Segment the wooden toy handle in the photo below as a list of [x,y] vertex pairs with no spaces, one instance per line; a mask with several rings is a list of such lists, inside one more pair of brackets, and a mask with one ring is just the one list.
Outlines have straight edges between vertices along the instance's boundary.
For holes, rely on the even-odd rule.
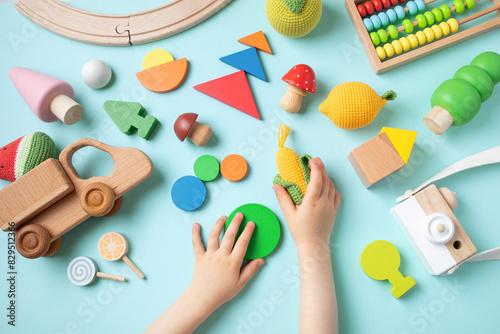
[[118,281],[123,282],[125,281],[125,277],[109,274],[98,272],[96,273],[96,277],[108,279]]
[[138,275],[142,280],[145,276],[144,275],[135,265],[125,254],[122,258],[122,260]]
[[80,181],[82,180],[74,168],[72,162],[72,158],[75,153],[80,149],[85,147],[90,146],[94,147],[111,155],[111,156],[115,162],[114,154],[117,154],[120,148],[114,147],[90,138],[83,138],[73,143],[64,149],[59,156],[59,160],[61,164],[65,170],[70,179],[75,183],[74,181]]
[[[120,197],[150,176],[153,171],[153,166],[151,161],[147,155],[139,149],[127,147],[114,147],[89,138],[85,138],[77,141],[70,145],[62,151],[59,157],[61,165],[69,178],[75,187],[75,191],[80,192],[90,183],[100,182],[105,184],[112,189],[115,195],[115,199]],[[109,154],[112,158],[115,166],[109,175],[104,177],[96,176],[86,180],[82,180],[74,168],[72,162],[73,155],[80,149],[87,146],[91,146]]]

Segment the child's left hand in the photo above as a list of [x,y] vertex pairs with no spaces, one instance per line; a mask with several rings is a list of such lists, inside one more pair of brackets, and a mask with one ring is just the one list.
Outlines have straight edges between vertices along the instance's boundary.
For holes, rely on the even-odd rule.
[[192,239],[195,258],[195,265],[193,278],[188,290],[199,298],[199,302],[211,309],[215,309],[236,296],[264,263],[264,259],[259,259],[253,260],[240,271],[244,256],[247,250],[248,245],[255,227],[254,222],[249,222],[235,244],[235,238],[243,218],[242,213],[237,213],[226,231],[221,243],[219,244],[220,235],[228,217],[223,216],[216,222],[209,235],[207,245],[207,251],[203,246],[200,235],[200,224],[194,223],[192,231]]

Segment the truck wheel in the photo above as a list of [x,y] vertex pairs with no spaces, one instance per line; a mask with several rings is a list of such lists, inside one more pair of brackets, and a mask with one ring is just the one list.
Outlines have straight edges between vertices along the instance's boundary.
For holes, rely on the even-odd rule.
[[19,253],[24,257],[32,259],[40,257],[44,255],[48,250],[50,246],[50,235],[48,231],[43,227],[39,225],[33,224],[28,224],[17,231],[16,236],[16,247]]
[[115,196],[113,191],[110,187],[103,183],[99,182],[95,182],[87,185],[80,196],[80,200],[81,206],[85,212],[91,216],[95,216],[97,217],[104,216],[109,213],[112,209],[114,205],[115,200]]
[[59,238],[52,242],[49,247],[48,251],[42,256],[45,257],[50,257],[56,254],[59,249],[60,249],[62,241],[62,239],[60,236]]
[[122,197],[121,197],[117,199],[116,199],[113,207],[110,212],[105,215],[107,217],[111,216],[117,213],[121,207],[122,203]]

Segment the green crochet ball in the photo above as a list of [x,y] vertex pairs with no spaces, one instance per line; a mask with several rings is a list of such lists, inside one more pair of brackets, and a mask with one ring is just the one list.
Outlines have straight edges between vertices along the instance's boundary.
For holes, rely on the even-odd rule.
[[267,18],[272,27],[279,33],[288,37],[296,38],[304,36],[311,32],[317,25],[321,19],[322,11],[322,5],[321,0],[266,0],[265,9]]

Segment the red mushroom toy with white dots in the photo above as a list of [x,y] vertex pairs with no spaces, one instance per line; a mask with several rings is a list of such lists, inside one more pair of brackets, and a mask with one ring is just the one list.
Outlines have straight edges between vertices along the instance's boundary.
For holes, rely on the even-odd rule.
[[303,97],[307,95],[307,92],[314,94],[316,90],[316,80],[314,71],[308,65],[300,64],[290,69],[282,78],[282,80],[288,83],[286,93],[280,101],[280,107],[284,110],[291,113],[296,113],[300,110]]

